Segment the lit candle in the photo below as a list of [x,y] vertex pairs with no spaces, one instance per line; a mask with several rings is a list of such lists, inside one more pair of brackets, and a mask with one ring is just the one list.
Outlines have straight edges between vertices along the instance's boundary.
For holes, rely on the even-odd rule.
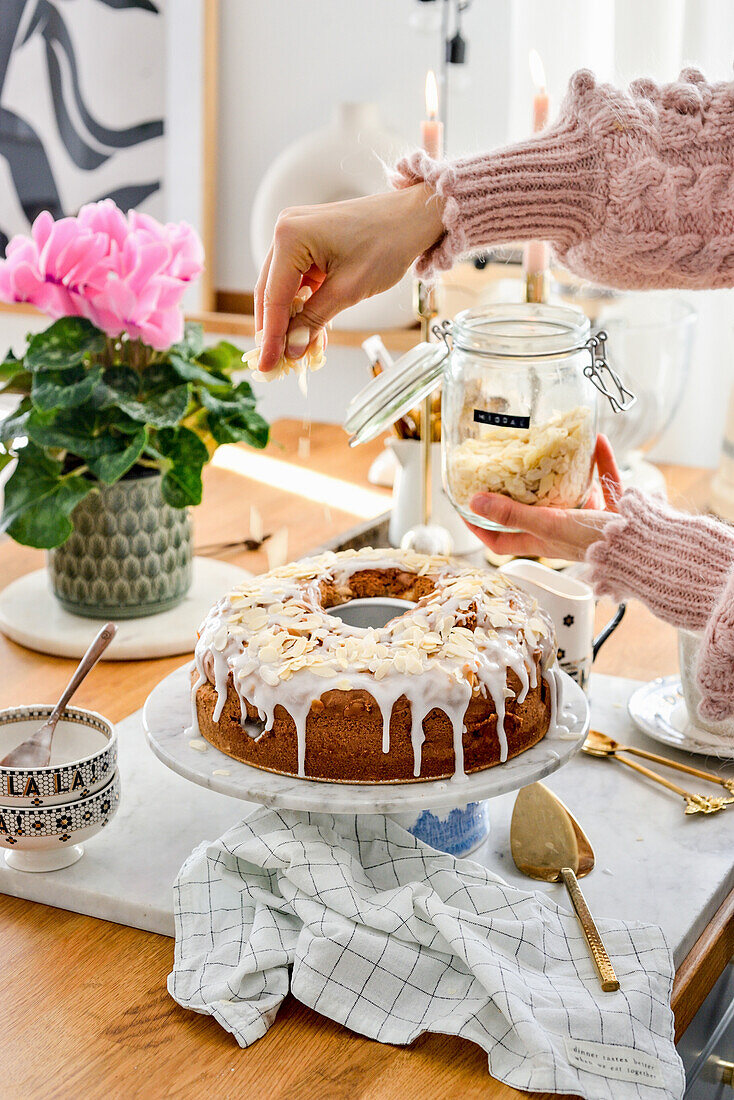
[[547,123],[549,110],[549,98],[545,85],[545,73],[542,60],[536,49],[531,49],[529,56],[529,62],[531,77],[536,89],[533,101],[533,131],[537,132],[543,129]]
[[443,124],[438,117],[438,90],[436,78],[433,71],[429,70],[427,74],[425,88],[426,112],[427,118],[421,122],[421,139],[424,150],[434,159],[439,159],[443,153]]
[[[547,300],[548,292],[548,281],[549,251],[547,243],[542,241],[530,241],[524,247],[524,266],[526,282],[526,300],[530,302],[542,302]],[[545,73],[542,61],[536,49],[530,49],[529,62],[531,77],[536,89],[533,101],[533,131],[537,132],[543,129],[547,123],[549,111],[549,98],[545,85]]]

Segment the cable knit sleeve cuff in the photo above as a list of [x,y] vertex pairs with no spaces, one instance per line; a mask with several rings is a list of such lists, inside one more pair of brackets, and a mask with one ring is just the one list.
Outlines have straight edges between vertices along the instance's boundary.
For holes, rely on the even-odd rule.
[[596,117],[586,101],[598,95],[592,75],[583,71],[574,75],[558,123],[528,140],[490,154],[449,161],[436,161],[420,150],[400,160],[389,180],[396,189],[424,182],[445,200],[443,219],[446,235],[419,259],[416,269],[424,277],[449,268],[460,256],[495,245],[532,240],[548,240],[560,257],[600,227],[605,217],[607,202],[607,175],[602,147],[595,138],[591,120]]
[[724,720],[734,715],[734,570],[731,570],[705,630],[699,653],[697,679],[702,698],[699,709],[702,718],[715,721]]
[[619,518],[605,526],[603,537],[589,547],[586,558],[591,567],[591,581],[597,594],[619,600],[636,597],[646,604],[658,617],[675,626],[696,630],[704,630],[725,585],[734,560],[734,531],[713,519],[676,512],[665,503],[629,489],[620,500]]

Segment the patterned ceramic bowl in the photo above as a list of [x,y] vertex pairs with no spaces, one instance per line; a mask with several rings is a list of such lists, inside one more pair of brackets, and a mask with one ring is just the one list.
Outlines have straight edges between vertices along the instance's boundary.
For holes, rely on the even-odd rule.
[[5,860],[11,868],[24,871],[49,871],[68,866],[80,858],[83,853],[81,842],[95,835],[105,827],[117,810],[120,794],[120,775],[116,770],[107,785],[93,794],[65,803],[42,807],[24,807],[0,805],[0,847],[6,849]]
[[[32,807],[60,805],[88,796],[109,783],[116,769],[117,757],[117,733],[110,722],[94,712],[77,708],[66,708],[57,726],[52,745],[50,766],[30,770],[0,767],[0,804],[15,807]],[[0,710],[0,759],[35,732],[45,721],[53,709],[52,705],[31,705]]]

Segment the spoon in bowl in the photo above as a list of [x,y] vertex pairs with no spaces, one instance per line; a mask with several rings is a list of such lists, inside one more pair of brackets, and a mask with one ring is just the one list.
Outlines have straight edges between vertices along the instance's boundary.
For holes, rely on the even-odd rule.
[[30,769],[48,766],[50,759],[52,741],[56,726],[64,709],[79,686],[98,661],[116,634],[117,626],[109,621],[99,632],[84,655],[62,695],[46,721],[32,736],[21,743],[0,761],[0,766]]
[[519,791],[512,814],[510,833],[511,855],[519,871],[531,878],[548,882],[563,881],[584,934],[604,992],[613,992],[619,990],[619,982],[576,878],[586,876],[594,867],[595,859],[592,847],[581,827],[567,808],[547,787],[540,783],[533,783]]

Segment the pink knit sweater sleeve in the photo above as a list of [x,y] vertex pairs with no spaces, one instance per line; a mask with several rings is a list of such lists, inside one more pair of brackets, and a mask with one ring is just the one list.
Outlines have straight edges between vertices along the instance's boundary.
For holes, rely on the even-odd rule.
[[557,122],[529,140],[489,154],[440,163],[417,151],[399,162],[391,180],[397,188],[426,181],[445,199],[444,216],[445,236],[417,262],[419,275],[449,268],[459,256],[499,244],[535,239],[550,241],[560,262],[578,275],[606,285],[627,288],[677,287],[706,288],[734,286],[734,83],[707,84],[700,72],[687,68],[676,82],[661,87],[646,79],[635,81],[627,93],[596,81],[592,73],[583,69],[573,76]]
[[710,518],[677,512],[661,501],[629,489],[620,500],[619,517],[605,526],[603,537],[592,545],[587,553],[587,560],[591,567],[591,581],[597,594],[620,600],[635,597],[641,600],[660,618],[674,626],[703,632],[697,675],[703,699],[700,710],[703,717],[716,720],[734,715],[734,529]]

